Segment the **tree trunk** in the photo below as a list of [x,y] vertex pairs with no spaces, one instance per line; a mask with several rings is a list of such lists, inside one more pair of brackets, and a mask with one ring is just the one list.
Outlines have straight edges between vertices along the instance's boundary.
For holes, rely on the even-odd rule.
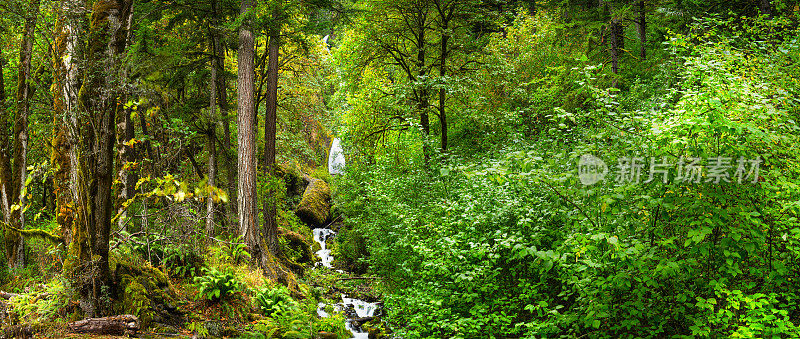
[[771,0],[760,0],[759,5],[759,6],[761,13],[767,15],[769,19],[773,19],[774,16],[772,8]]
[[646,0],[640,0],[638,4],[639,8],[638,32],[640,43],[640,57],[643,62],[646,58],[646,47],[645,45],[647,41],[646,32],[647,25],[646,18]]
[[609,28],[610,39],[610,46],[609,50],[612,64],[612,72],[615,76],[612,80],[612,87],[618,88],[618,83],[617,76],[619,72],[619,53],[622,47],[622,37],[621,33],[622,29],[619,19],[614,12],[613,4],[610,2],[605,2],[608,10],[611,16]]
[[[132,116],[132,108],[128,107],[117,117],[120,121],[118,125],[119,130],[122,131],[118,139],[118,146],[119,158],[118,165],[119,169],[118,173],[121,186],[117,202],[119,218],[117,219],[119,229],[125,230],[127,223],[127,209],[123,204],[135,195],[135,186],[138,181],[136,169],[133,164],[135,164],[137,158],[135,145],[131,144],[130,141],[135,138],[135,125]],[[129,13],[127,32],[127,39],[130,39],[131,32],[130,28],[133,12]],[[126,94],[121,100],[121,102],[127,103],[128,99]],[[128,78],[127,70],[123,70],[123,78]]]
[[[427,15],[424,2],[419,2],[417,10],[417,29],[418,27],[416,47],[418,48],[417,59],[417,66],[419,70],[418,80],[425,81],[426,73],[426,65],[425,36]],[[427,164],[430,157],[430,148],[428,144],[428,137],[430,133],[430,126],[428,110],[429,106],[429,101],[427,84],[423,83],[419,88],[417,107],[420,115],[420,124],[422,129],[423,139],[423,156]]]
[[112,212],[111,192],[113,177],[114,148],[116,129],[115,118],[123,106],[119,82],[122,55],[127,45],[127,29],[134,0],[100,0],[94,3],[91,16],[82,85],[78,101],[81,114],[76,124],[70,128],[73,146],[71,152],[78,163],[73,163],[77,170],[77,188],[75,192],[76,220],[73,224],[72,237],[64,269],[74,280],[81,299],[80,305],[85,315],[92,316],[110,311],[110,304],[102,299],[103,295],[109,295],[111,284],[108,259]]
[[[16,97],[17,109],[14,126],[14,142],[12,170],[12,194],[3,198],[4,205],[18,204],[18,208],[11,210],[11,222],[14,227],[20,229],[25,229],[24,207],[26,202],[26,192],[25,185],[27,177],[28,129],[28,118],[30,109],[31,89],[30,83],[31,79],[31,65],[33,42],[35,35],[35,28],[38,16],[39,6],[39,0],[34,0],[31,4],[31,15],[25,19],[24,33],[20,48],[18,82]],[[14,268],[20,268],[24,266],[24,240],[20,234],[8,231],[5,238],[6,246],[6,255],[8,266]]]
[[[274,173],[276,158],[276,137],[278,77],[280,38],[280,29],[275,29],[270,33],[268,46],[269,54],[267,76],[266,111],[265,120],[265,174],[272,178]],[[282,255],[278,240],[275,193],[273,189],[269,188],[266,193],[264,201],[264,227],[267,247],[273,256],[280,258]]]
[[[9,116],[6,110],[6,96],[4,78],[4,69],[6,61],[3,57],[3,47],[0,43],[0,199],[5,196],[7,200],[12,197],[11,186],[12,178],[9,153],[11,152],[9,144],[10,139],[8,121]],[[3,222],[10,224],[10,209],[5,202],[0,201],[2,205]],[[5,236],[5,231],[1,231]]]
[[[244,22],[239,31],[238,76],[238,113],[237,117],[238,129],[238,204],[240,235],[247,245],[252,258],[262,263],[264,254],[260,235],[258,230],[256,176],[256,136],[254,122],[255,111],[254,94],[254,37],[249,20]],[[243,15],[255,7],[255,0],[242,0],[240,13]]]
[[[439,90],[439,115],[441,127],[441,150],[446,152],[448,147],[448,129],[445,102],[446,104],[446,90],[444,87],[444,82]],[[450,38],[448,30],[448,20],[444,20],[442,37],[441,40],[441,58],[439,70],[439,75],[443,82],[446,74],[446,64],[449,38]]]
[[[207,135],[208,167],[208,186],[216,186],[217,155],[216,146],[216,131],[217,117],[216,110],[218,73],[217,66],[217,51],[218,39],[215,32],[216,28],[215,19],[212,19],[211,35],[212,53],[210,65],[211,69],[210,90],[209,117],[210,126]],[[207,205],[206,208],[206,233],[210,242],[210,238],[214,236],[214,200],[209,196],[206,200]],[[212,11],[216,13],[216,1],[212,1]]]
[[[230,225],[236,225],[236,215],[238,215],[238,205],[237,186],[238,168],[234,157],[231,153],[232,145],[231,141],[230,118],[227,100],[227,78],[224,74],[218,74],[220,84],[218,84],[220,108],[223,114],[223,153],[226,158],[228,170],[227,169],[228,188],[229,202],[226,206],[226,214],[230,216],[228,223]],[[224,66],[224,58],[225,54],[223,52],[220,62]],[[227,208],[230,208],[229,212]]]
[[78,15],[73,14],[73,7],[78,4],[71,2],[65,2],[56,25],[57,36],[54,43],[53,68],[54,129],[52,144],[51,162],[56,168],[53,179],[53,192],[56,202],[56,219],[67,247],[72,243],[72,229],[75,212],[75,208],[72,193],[76,187],[77,169],[74,165],[71,139],[68,126],[75,125],[75,109],[77,101],[77,65],[73,62],[76,58],[78,52],[77,35],[78,31],[74,23]]

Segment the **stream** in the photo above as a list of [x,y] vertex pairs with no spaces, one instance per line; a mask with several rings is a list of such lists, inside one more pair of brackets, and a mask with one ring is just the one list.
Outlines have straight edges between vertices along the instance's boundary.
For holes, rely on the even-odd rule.
[[[362,330],[355,320],[359,318],[373,317],[378,308],[378,303],[370,303],[359,299],[351,298],[344,294],[341,294],[341,302],[334,305],[335,311],[342,311],[352,308],[357,318],[352,318],[349,312],[345,325],[348,330],[353,334],[352,338],[361,339],[368,339],[368,333]],[[314,241],[319,244],[321,249],[315,253],[321,258],[321,262],[317,263],[318,266],[322,266],[329,269],[333,269],[332,263],[334,259],[330,251],[327,247],[326,241],[332,238],[337,233],[330,229],[320,228],[315,228],[313,232]],[[317,314],[321,317],[326,317],[331,316],[325,311],[326,303],[319,303],[317,306]],[[342,272],[340,269],[335,271]]]

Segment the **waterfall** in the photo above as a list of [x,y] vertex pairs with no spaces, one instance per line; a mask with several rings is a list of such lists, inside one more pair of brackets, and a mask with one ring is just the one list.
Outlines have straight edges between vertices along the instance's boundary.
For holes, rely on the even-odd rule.
[[339,138],[335,138],[332,143],[331,148],[329,152],[328,163],[328,170],[331,175],[341,174],[345,166],[345,160],[343,151],[341,147],[341,142]]

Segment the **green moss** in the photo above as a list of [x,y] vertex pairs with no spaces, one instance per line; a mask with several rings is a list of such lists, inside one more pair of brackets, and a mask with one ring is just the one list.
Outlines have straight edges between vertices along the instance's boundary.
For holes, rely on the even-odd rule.
[[142,327],[146,327],[150,325],[153,320],[155,313],[152,308],[151,301],[148,296],[147,290],[143,284],[137,280],[127,275],[126,280],[130,281],[125,288],[123,303],[122,314],[132,314],[139,317]]
[[118,285],[115,308],[119,314],[133,314],[139,317],[143,328],[147,328],[154,323],[163,321],[164,310],[168,309],[167,305],[173,305],[175,301],[175,296],[168,277],[159,269],[149,266],[138,267],[125,263],[117,263],[115,273]]
[[387,337],[387,329],[381,321],[379,317],[377,317],[365,323],[361,326],[362,330],[363,330],[369,333],[369,338],[374,338],[378,339]]
[[298,199],[303,195],[306,188],[308,186],[312,179],[305,174],[298,164],[294,163],[283,163],[276,166],[275,174],[282,179],[285,185],[286,197],[293,199]]
[[330,188],[326,182],[318,179],[314,179],[305,190],[301,201],[296,211],[299,218],[308,225],[316,227],[322,227],[328,218],[330,209]]

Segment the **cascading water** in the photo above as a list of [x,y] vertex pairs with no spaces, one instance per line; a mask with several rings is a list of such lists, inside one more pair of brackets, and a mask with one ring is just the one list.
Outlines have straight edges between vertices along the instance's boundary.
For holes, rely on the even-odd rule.
[[328,165],[329,174],[333,175],[336,174],[341,174],[343,169],[344,169],[345,163],[344,153],[343,152],[340,139],[335,138],[332,143],[331,148],[329,152]]
[[321,258],[321,265],[328,268],[333,268],[332,264],[333,258],[330,254],[331,250],[327,249],[326,241],[332,236],[336,234],[333,230],[321,228],[313,229],[314,242],[315,241],[320,245],[321,249],[315,253]]
[[[335,310],[340,311],[351,307],[355,311],[355,315],[359,318],[364,318],[373,317],[378,308],[378,303],[371,303],[361,300],[353,298],[349,298],[344,294],[341,295],[342,303],[335,305]],[[313,229],[314,240],[319,244],[321,249],[315,253],[322,259],[319,265],[332,269],[333,256],[331,256],[331,252],[327,247],[326,241],[336,234],[333,230],[321,228]],[[359,326],[354,319],[348,319],[345,324],[346,328],[351,331],[354,339],[368,339],[368,333],[361,330]],[[321,317],[326,317],[331,316],[325,311],[326,303],[318,303],[317,308],[317,314]]]

